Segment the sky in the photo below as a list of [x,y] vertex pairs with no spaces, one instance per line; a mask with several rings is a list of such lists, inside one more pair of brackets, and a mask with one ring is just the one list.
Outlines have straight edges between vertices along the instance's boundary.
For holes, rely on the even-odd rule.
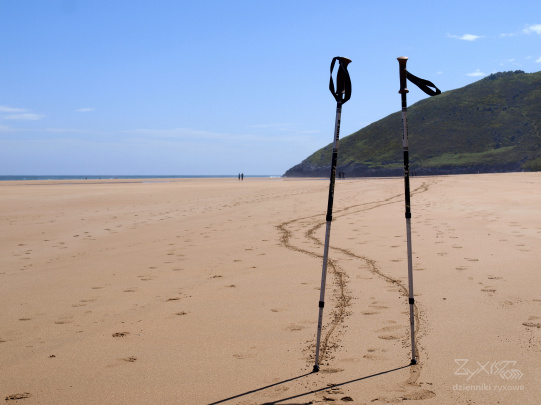
[[[408,71],[432,82],[443,91],[463,87],[497,71],[522,70],[528,73],[541,71],[541,1],[402,1],[238,0],[0,0],[0,175],[237,175],[279,175],[333,140],[336,103],[328,88],[331,58],[344,55],[353,61],[348,67],[352,83],[352,97],[342,108],[341,138],[400,109],[398,56],[408,56]],[[411,84],[407,105],[428,97]]]

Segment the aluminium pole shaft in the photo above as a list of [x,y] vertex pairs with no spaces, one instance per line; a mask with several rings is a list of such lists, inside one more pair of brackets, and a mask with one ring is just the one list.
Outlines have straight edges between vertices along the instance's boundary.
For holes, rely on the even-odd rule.
[[[319,356],[323,318],[323,314],[327,268],[329,260],[329,245],[332,217],[336,171],[342,106],[351,98],[351,82],[347,68],[351,60],[344,57],[334,57],[330,66],[330,72],[329,89],[337,103],[332,155],[329,191],[326,218],[326,229],[322,270],[322,276],[320,292],[318,323],[316,345],[315,364],[312,372],[319,372]],[[336,90],[333,79],[333,69],[337,60],[339,65],[336,77]]]
[[321,338],[321,334],[325,293],[326,278],[327,272],[329,246],[332,217],[332,213],[334,197],[334,192],[336,172],[338,149],[340,126],[342,102],[338,100],[337,105],[334,135],[331,168],[328,202],[326,217],[326,228],[324,250],[322,270],[322,276],[320,292],[319,310],[316,345],[315,363],[313,371],[315,372],[319,371],[319,354]]
[[403,143],[404,173],[405,197],[405,211],[407,238],[408,283],[409,296],[408,299],[410,310],[410,329],[412,353],[411,358],[411,364],[417,364],[415,345],[415,340],[414,293],[413,289],[412,256],[411,227],[411,211],[410,194],[409,171],[409,155],[408,134],[407,111],[407,96],[408,90],[406,86],[407,73],[406,66],[408,57],[398,57],[399,62],[400,84],[400,89],[402,109]]

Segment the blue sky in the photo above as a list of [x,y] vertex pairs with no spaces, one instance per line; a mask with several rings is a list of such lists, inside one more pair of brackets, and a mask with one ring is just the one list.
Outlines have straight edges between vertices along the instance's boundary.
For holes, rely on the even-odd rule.
[[[463,87],[493,72],[522,69],[527,73],[541,71],[541,1],[413,1],[225,0],[175,1],[101,0],[0,0],[0,174],[173,174],[177,175],[280,174],[332,141],[336,103],[328,90],[329,66],[333,56],[345,56],[353,60],[349,68],[353,90],[351,100],[343,107],[341,138],[400,109],[397,56],[409,56],[408,69],[417,76],[433,81],[442,91]],[[410,87],[408,105],[426,97],[420,90]]]

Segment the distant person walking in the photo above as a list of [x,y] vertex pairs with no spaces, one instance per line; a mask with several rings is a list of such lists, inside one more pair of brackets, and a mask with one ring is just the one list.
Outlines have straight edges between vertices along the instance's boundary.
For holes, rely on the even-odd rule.
[[242,172],[241,174],[240,177],[241,175],[241,179],[243,182],[244,175]]
[[241,175],[239,172],[238,177],[239,182],[241,179]]

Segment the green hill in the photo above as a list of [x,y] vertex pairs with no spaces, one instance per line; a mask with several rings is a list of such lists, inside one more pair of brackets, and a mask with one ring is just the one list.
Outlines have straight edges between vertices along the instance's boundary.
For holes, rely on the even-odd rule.
[[[408,107],[408,129],[410,153],[410,171],[420,175],[427,174],[446,174],[527,171],[541,170],[541,72],[528,74],[521,71],[492,74],[484,79],[461,88],[445,92],[440,95],[422,100]],[[393,176],[403,174],[401,112],[396,112],[340,140],[337,171],[345,172],[347,176]],[[332,144],[328,144],[283,174],[290,177],[329,176]]]

